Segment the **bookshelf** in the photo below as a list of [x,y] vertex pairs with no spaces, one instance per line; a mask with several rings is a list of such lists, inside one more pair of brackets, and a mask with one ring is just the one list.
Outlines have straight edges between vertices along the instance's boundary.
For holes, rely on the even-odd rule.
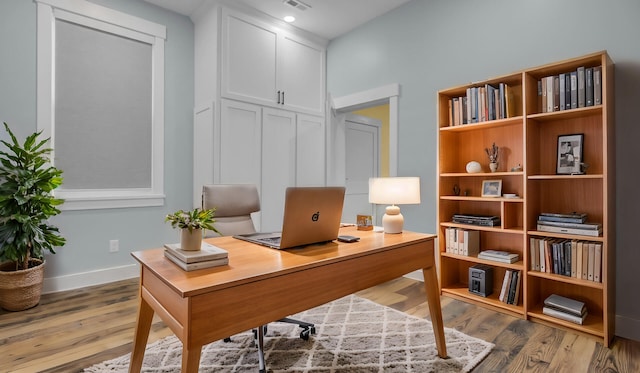
[[[598,339],[607,347],[614,334],[615,286],[615,192],[613,63],[606,51],[595,53],[524,70],[467,85],[438,91],[438,235],[443,238],[448,227],[479,230],[480,234],[480,250],[500,250],[519,254],[521,260],[509,264],[446,252],[445,239],[439,239],[440,284],[443,295],[473,303],[521,318],[571,330]],[[551,273],[536,271],[530,243],[553,238],[565,240],[598,242],[602,247],[601,281],[597,282]],[[549,91],[556,105],[542,101],[540,86],[542,81],[552,82],[551,76],[565,77],[566,87],[571,85],[570,74],[582,68],[597,72],[599,81],[593,106],[571,107],[567,102],[571,96],[567,93],[564,108],[559,108],[557,90]],[[575,211],[586,213],[589,221],[602,224],[602,234],[597,237],[537,231],[537,218],[543,212],[569,213]],[[542,311],[544,299],[553,293],[585,302],[589,314],[582,326],[545,315]],[[558,174],[558,136],[583,134],[582,161],[589,165],[583,174]],[[494,111],[481,116],[467,111],[466,98],[471,89],[507,86],[509,96],[494,93]],[[477,264],[491,265],[493,269],[493,293],[486,298],[469,292],[468,268]],[[506,270],[520,270],[522,275],[517,304],[506,304],[498,299]],[[499,225],[489,227],[454,223],[451,216],[459,213],[500,217]],[[516,194],[517,198],[481,197],[484,180],[502,180],[502,193]],[[500,148],[498,170],[490,173],[486,149],[494,143]],[[479,173],[467,173],[465,166],[470,161],[478,161],[484,169]],[[511,108],[501,114],[500,107],[506,99]]]

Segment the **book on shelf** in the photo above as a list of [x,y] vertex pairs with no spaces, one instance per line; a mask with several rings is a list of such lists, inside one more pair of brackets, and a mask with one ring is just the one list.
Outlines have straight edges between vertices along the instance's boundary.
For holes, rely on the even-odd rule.
[[544,300],[544,306],[552,308],[576,316],[580,316],[586,313],[587,309],[585,303],[574,299],[558,295],[559,294],[552,294]]
[[583,315],[579,316],[573,315],[550,307],[544,306],[543,309],[543,314],[574,323],[576,324],[583,325],[585,321],[587,316],[587,312]]
[[587,213],[572,213],[568,214],[556,213],[542,212],[538,217],[538,221],[566,222],[567,223],[585,223],[587,218]]
[[594,105],[601,105],[602,103],[602,75],[601,77],[602,71],[601,66],[598,66],[593,68],[593,75],[594,85],[593,87],[594,91]]
[[586,100],[585,81],[585,68],[586,67],[582,66],[577,68],[578,90],[578,108],[581,108],[585,107]]
[[571,75],[570,73],[566,73],[564,77],[565,77],[565,106],[564,110],[568,110],[571,109]]
[[452,227],[447,227],[445,230],[445,251],[449,253],[468,256],[474,256],[478,254],[480,240],[479,231]]
[[506,303],[508,292],[509,287],[511,279],[511,275],[512,271],[511,269],[507,269],[505,272],[505,276],[504,276],[500,294],[499,295],[499,300],[505,303]]
[[573,71],[571,72],[570,73],[570,98],[571,96],[570,104],[570,108],[573,109],[578,108],[578,88],[577,75],[577,71]]
[[554,100],[555,96],[554,91],[554,78],[553,76],[549,76],[545,78],[546,82],[546,101],[547,103],[546,108],[546,112],[553,112],[554,110]]
[[540,224],[557,227],[570,228],[588,230],[602,230],[602,224],[598,223],[587,223],[589,222],[581,223],[560,222],[554,221],[538,220],[536,224]]
[[504,263],[515,263],[520,259],[519,254],[507,252],[508,251],[494,250],[482,250],[477,256],[478,258],[488,260]]
[[555,226],[551,225],[538,223],[537,228],[538,231],[554,233],[559,233],[581,235],[599,237],[602,233],[602,229],[596,229],[598,230],[590,229],[572,228]]
[[221,248],[203,241],[201,246],[201,250],[194,251],[186,250],[182,250],[179,243],[169,244],[164,245],[165,250],[171,253],[175,257],[186,263],[192,263],[227,258],[228,256],[228,252]]
[[172,251],[166,249],[164,252],[165,257],[177,265],[181,268],[186,271],[191,271],[195,270],[227,265],[229,261],[228,257],[224,257],[222,258],[202,261],[187,263],[172,254]]
[[455,223],[476,225],[483,226],[487,226],[491,227],[500,225],[500,218],[496,216],[475,215],[471,214],[454,214],[451,220]]
[[513,270],[511,274],[510,288],[508,297],[506,303],[514,305],[517,305],[519,296],[519,292],[521,281],[521,272],[517,270]]
[[559,111],[560,109],[560,88],[559,77],[560,76],[557,75],[553,76],[553,90],[554,94],[553,105],[553,111]]
[[559,110],[565,110],[566,108],[566,81],[565,77],[566,75],[565,73],[561,73],[560,75],[559,73]]
[[593,72],[593,68],[585,68],[585,106],[589,107],[590,106],[594,106],[594,87]]

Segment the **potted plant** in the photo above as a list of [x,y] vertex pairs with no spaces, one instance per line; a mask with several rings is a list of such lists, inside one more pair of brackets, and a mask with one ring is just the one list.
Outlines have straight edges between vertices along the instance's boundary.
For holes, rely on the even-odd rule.
[[50,165],[48,156],[52,150],[45,146],[49,139],[39,140],[40,132],[36,132],[27,137],[21,145],[5,122],[4,128],[10,137],[10,141],[0,141],[7,148],[0,150],[0,264],[0,306],[6,310],[19,311],[33,307],[39,303],[44,275],[44,252],[55,253],[55,247],[63,246],[66,241],[59,233],[58,228],[49,224],[48,219],[60,213],[58,207],[64,201],[54,197],[53,190],[60,186],[62,182],[61,171]]
[[190,211],[179,210],[173,213],[166,215],[165,222],[170,222],[172,227],[181,229],[181,242],[180,240],[181,249],[193,251],[201,249],[201,245],[203,234],[203,230],[210,230],[220,234],[220,233],[214,226],[215,221],[214,219],[215,209],[204,209],[196,208]]

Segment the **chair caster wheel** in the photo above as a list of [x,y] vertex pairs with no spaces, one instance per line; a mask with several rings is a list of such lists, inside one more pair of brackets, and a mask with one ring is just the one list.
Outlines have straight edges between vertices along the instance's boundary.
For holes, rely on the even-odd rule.
[[266,369],[261,369],[260,368],[259,373],[266,373]]
[[225,339],[224,337],[224,342],[231,342],[231,338],[230,337],[226,337]]

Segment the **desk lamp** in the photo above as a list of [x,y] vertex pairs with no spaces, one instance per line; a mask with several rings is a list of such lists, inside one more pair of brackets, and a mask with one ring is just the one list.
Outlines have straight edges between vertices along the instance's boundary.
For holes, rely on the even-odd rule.
[[419,177],[385,177],[383,178],[369,178],[369,203],[380,204],[389,204],[392,206],[387,206],[382,221],[383,228],[385,233],[401,233],[403,228],[404,219],[397,204],[420,204],[420,190]]

